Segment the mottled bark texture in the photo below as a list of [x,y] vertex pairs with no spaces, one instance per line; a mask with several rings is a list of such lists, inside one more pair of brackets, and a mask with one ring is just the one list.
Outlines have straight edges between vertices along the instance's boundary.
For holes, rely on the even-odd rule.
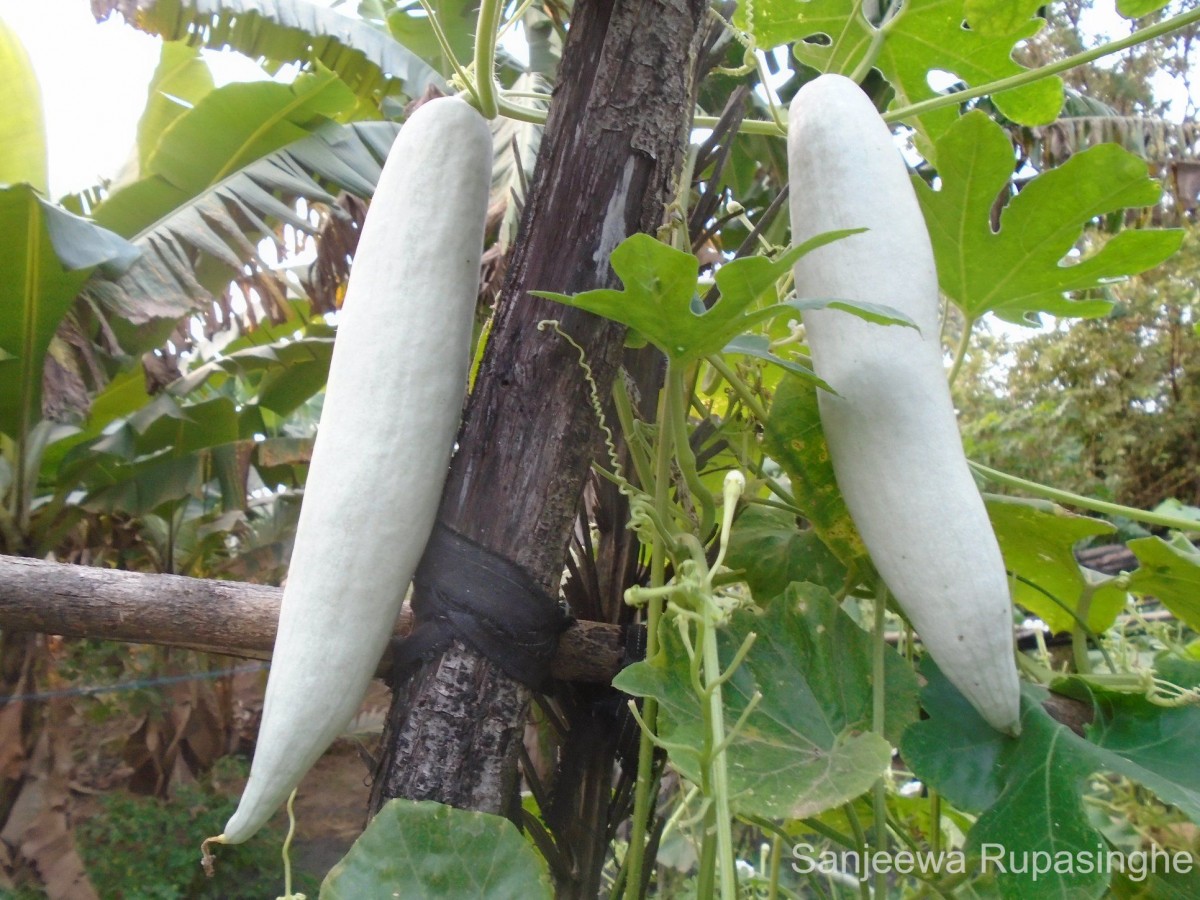
[[[554,318],[585,350],[601,393],[606,398],[622,352],[623,330],[613,324],[528,296],[531,289],[571,292],[620,285],[608,264],[612,249],[630,233],[656,231],[674,189],[693,103],[692,58],[705,4],[695,0],[582,0],[576,5],[523,223],[444,495],[442,521],[526,569],[546,590],[556,593],[583,484],[599,445],[599,431],[576,351],[559,336],[536,328],[540,320]],[[468,647],[459,644],[423,666],[396,690],[374,788],[373,809],[389,798],[430,799],[493,813],[509,813],[516,796],[518,755],[530,693]]]

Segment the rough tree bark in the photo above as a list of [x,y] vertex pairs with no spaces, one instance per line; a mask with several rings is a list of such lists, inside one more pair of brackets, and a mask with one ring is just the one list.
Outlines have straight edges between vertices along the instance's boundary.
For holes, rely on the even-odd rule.
[[[607,264],[612,249],[630,233],[655,231],[674,188],[693,100],[690,63],[705,4],[694,0],[582,0],[576,3],[556,89],[521,230],[443,498],[442,521],[524,568],[544,589],[556,594],[582,485],[598,445],[596,423],[576,351],[559,336],[536,329],[540,320],[554,318],[584,348],[602,395],[610,389],[620,355],[624,332],[613,324],[527,296],[530,289],[572,292],[620,284]],[[425,663],[395,692],[373,794],[373,809],[389,798],[429,799],[492,813],[508,813],[515,798],[517,759],[530,692],[469,648],[457,642],[438,659]]]

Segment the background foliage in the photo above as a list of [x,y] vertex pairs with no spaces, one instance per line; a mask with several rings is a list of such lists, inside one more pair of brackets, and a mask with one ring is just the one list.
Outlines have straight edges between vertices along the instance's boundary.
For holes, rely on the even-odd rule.
[[[973,851],[990,839],[1030,849],[1103,846],[1127,852],[1157,845],[1197,855],[1198,783],[1186,761],[1200,726],[1195,700],[1200,556],[1183,536],[1136,523],[1136,509],[1161,508],[1185,521],[1200,504],[1200,350],[1195,213],[1200,183],[1191,105],[1169,108],[1158,90],[1164,72],[1188,87],[1194,23],[1108,62],[905,118],[947,302],[946,343],[969,456],[997,470],[1086,496],[1133,507],[1105,522],[1041,501],[989,500],[1020,609],[1066,639],[1027,632],[1024,737],[1008,742],[986,727],[926,659],[918,696],[912,635],[894,612],[874,638],[866,560],[823,453],[813,381],[794,314],[819,302],[789,292],[786,217],[777,215],[787,168],[780,138],[766,133],[773,107],[819,70],[858,71],[884,111],[937,97],[929,70],[951,72],[965,90],[1092,47],[1093,3],[966,2],[911,0],[890,10],[834,0],[742,3],[716,45],[726,69],[701,84],[703,111],[732,114],[692,156],[669,246],[641,235],[612,256],[626,289],[562,299],[626,322],[669,357],[676,422],[620,420],[629,477],[620,487],[637,512],[649,508],[654,454],[670,440],[677,458],[657,512],[673,540],[672,621],[658,654],[625,670],[617,686],[658,706],[666,773],[651,791],[651,889],[664,897],[704,890],[713,868],[714,803],[728,802],[743,888],[852,896],[865,888],[788,869],[789,848],[944,847]],[[449,82],[468,58],[477,7],[463,0],[433,4],[444,46],[419,6],[383,0],[359,2],[356,18],[294,0],[106,0],[92,5],[165,39],[128,168],[112,180],[58,201],[47,197],[36,85],[14,35],[0,23],[0,231],[12,237],[0,260],[0,552],[115,568],[276,583],[284,576],[340,304],[366,204],[407,102]],[[5,633],[0,648],[0,693],[10,698],[0,710],[0,754],[26,768],[0,774],[0,819],[16,821],[35,783],[43,803],[3,864],[10,883],[56,890],[87,877],[100,896],[237,896],[196,878],[194,844],[224,821],[230,798],[193,784],[250,747],[255,699],[219,659]],[[330,875],[329,897],[400,882],[462,896],[511,881],[541,895],[564,860],[542,798],[529,793],[524,838],[505,820],[396,803]],[[504,271],[541,135],[535,121],[495,121],[495,176],[480,304],[481,329]],[[568,8],[521,9],[529,63],[502,52],[497,72],[515,100],[540,110],[554,75]],[[923,872],[890,888],[967,896],[1099,897],[1110,881],[1095,874],[1042,881],[987,874],[957,880]],[[736,467],[751,477],[724,563],[742,579],[709,578],[721,478]],[[227,45],[293,77],[216,87],[198,48]],[[614,789],[604,887],[638,893],[629,876],[628,779]],[[1129,541],[1122,575],[1081,569],[1074,554],[1083,543]],[[715,665],[731,667],[714,713],[695,652],[712,635]],[[106,793],[95,819],[72,820],[71,771]],[[1142,28],[1182,11],[1186,4],[1123,0],[1116,8]],[[257,850],[227,874],[247,896],[271,893]],[[1074,731],[1042,709],[1056,695],[1084,701],[1095,718]],[[152,684],[100,703],[76,693],[98,679]],[[484,881],[454,853],[465,834],[493,865]],[[887,716],[872,722],[873,660],[887,672]],[[1161,896],[1197,894],[1195,879],[1161,877],[1148,888]],[[168,678],[207,671],[220,677],[163,690]],[[148,871],[144,849],[159,842],[172,849]],[[595,560],[577,547],[575,572],[594,573]],[[1113,892],[1131,897],[1144,886],[1117,877]],[[732,121],[744,115],[764,128],[738,135]],[[601,528],[598,500],[579,532]],[[855,309],[874,321],[895,321],[888,310]],[[630,580],[650,580],[645,554]],[[414,842],[396,853],[396,829]],[[734,772],[717,778],[725,752]]]

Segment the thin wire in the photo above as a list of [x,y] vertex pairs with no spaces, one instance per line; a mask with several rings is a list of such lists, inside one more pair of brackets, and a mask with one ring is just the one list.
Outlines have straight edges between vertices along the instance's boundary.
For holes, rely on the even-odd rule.
[[30,702],[67,697],[88,696],[194,681],[211,680],[227,676],[261,671],[270,668],[268,661],[224,670],[133,680],[109,685],[62,689],[42,692],[0,696],[0,705],[16,702]]

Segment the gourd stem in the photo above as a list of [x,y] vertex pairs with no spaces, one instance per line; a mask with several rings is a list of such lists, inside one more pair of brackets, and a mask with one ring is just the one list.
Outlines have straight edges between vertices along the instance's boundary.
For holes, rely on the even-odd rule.
[[494,77],[495,56],[498,26],[504,3],[499,0],[482,0],[479,11],[474,53],[474,65],[476,84],[475,95],[479,102],[480,111],[484,117],[490,120],[500,114],[500,108]]
[[547,122],[548,112],[543,109],[538,109],[520,104],[508,102],[503,96],[498,96],[496,100],[499,113],[510,119],[543,125]]
[[536,91],[524,91],[504,90],[501,95],[501,99],[525,99],[549,101],[552,99],[552,94],[548,92]]
[[1196,520],[1138,509],[1093,498],[1042,484],[1000,471],[974,461],[968,461],[971,468],[989,480],[1012,487],[1019,488],[1050,500],[1075,506],[1103,514],[1123,517],[1147,524],[1157,525],[1185,532],[1200,531],[1200,524]]
[[885,121],[892,123],[915,117],[946,107],[959,105],[968,100],[1017,88],[1088,63],[1175,31],[1200,20],[1200,6],[1151,26],[1140,29],[1127,36],[1076,54],[1054,63],[1021,72],[1015,75],[946,95],[936,97],[892,110],[883,115]]

